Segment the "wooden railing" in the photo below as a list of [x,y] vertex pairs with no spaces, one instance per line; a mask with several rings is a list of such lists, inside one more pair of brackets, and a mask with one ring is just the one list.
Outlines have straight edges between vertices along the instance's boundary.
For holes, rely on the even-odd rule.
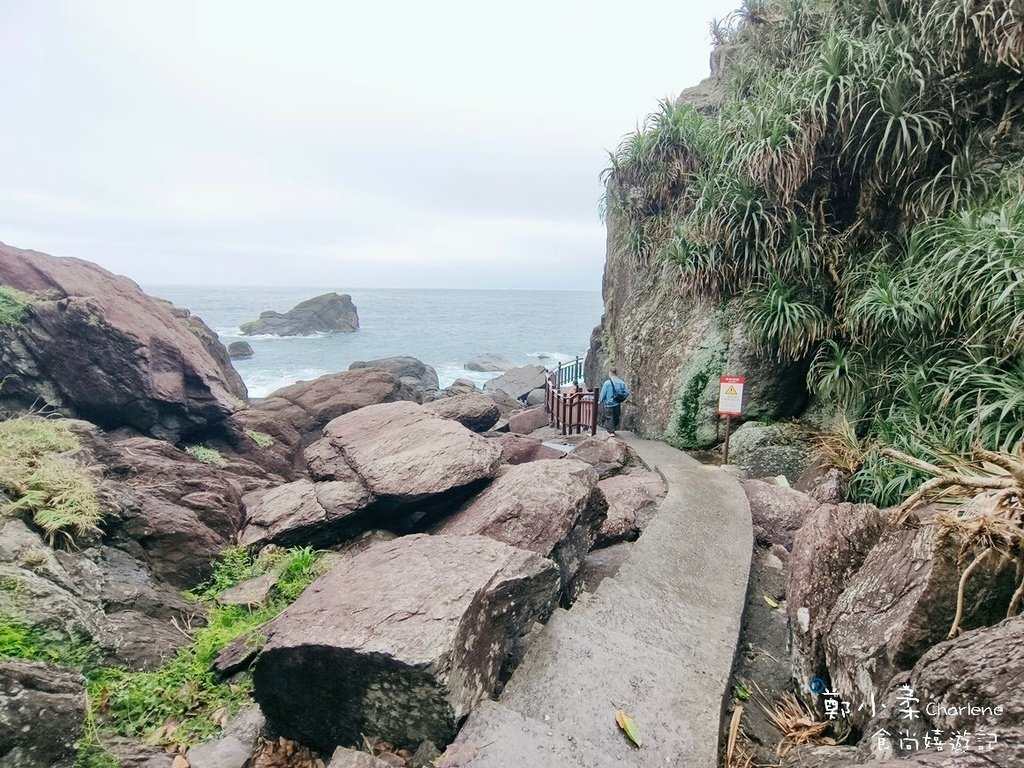
[[591,435],[596,435],[598,419],[598,389],[579,388],[574,385],[567,389],[558,385],[560,371],[548,373],[545,388],[545,401],[551,425],[560,430],[563,435],[580,433],[588,429]]

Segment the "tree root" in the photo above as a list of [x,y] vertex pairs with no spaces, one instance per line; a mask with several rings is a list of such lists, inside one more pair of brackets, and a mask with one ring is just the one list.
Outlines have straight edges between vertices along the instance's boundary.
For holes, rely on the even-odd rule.
[[967,582],[969,578],[976,568],[980,566],[988,557],[993,552],[993,548],[987,548],[975,558],[973,562],[966,568],[961,576],[958,587],[956,612],[953,624],[948,635],[949,638],[954,638],[958,636],[960,632],[960,626],[963,618],[965,593]]

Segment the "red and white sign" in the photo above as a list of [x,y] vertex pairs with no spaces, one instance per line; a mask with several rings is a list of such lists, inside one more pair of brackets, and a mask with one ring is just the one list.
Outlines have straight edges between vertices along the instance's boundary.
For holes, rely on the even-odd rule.
[[746,378],[722,376],[720,380],[720,389],[718,411],[719,415],[732,416],[739,416],[742,412],[743,391]]

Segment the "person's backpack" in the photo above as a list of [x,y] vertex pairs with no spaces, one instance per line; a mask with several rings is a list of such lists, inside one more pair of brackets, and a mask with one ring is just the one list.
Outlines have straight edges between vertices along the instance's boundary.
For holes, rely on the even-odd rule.
[[619,404],[625,401],[628,397],[628,393],[625,386],[610,379],[612,393],[612,398],[615,404]]

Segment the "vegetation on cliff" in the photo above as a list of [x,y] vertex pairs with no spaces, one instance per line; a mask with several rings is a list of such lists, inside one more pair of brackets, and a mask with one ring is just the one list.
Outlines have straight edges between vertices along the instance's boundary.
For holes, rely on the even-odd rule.
[[724,65],[713,84],[715,109],[702,112],[690,103],[665,101],[638,132],[627,137],[610,161],[605,204],[621,243],[637,261],[675,276],[680,293],[747,297],[749,329],[764,353],[785,360],[812,359],[807,385],[820,399],[839,405],[851,418],[863,443],[852,488],[855,496],[888,505],[906,496],[923,475],[881,453],[885,444],[930,461],[945,452],[967,453],[976,443],[990,450],[1009,451],[1024,439],[1024,139],[1021,127],[1024,10],[1006,0],[837,0],[833,2],[748,0],[727,22],[713,26]]

